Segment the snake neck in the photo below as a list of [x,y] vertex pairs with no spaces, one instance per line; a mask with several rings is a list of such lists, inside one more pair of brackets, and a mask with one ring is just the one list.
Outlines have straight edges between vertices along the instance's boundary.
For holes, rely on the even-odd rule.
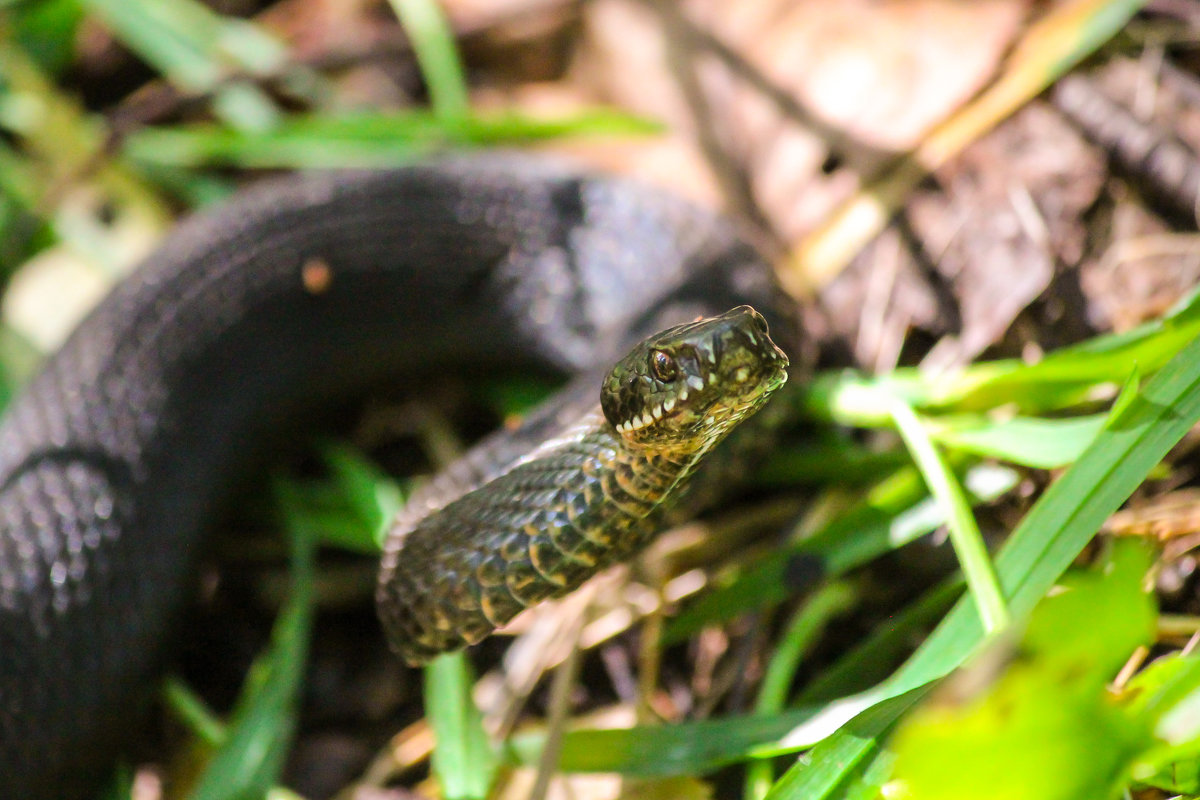
[[603,494],[616,508],[633,519],[645,518],[674,499],[672,495],[679,486],[693,471],[713,444],[707,443],[703,448],[688,450],[652,450],[630,446],[612,426],[604,423],[599,436],[609,441],[612,453],[611,459],[602,473]]
[[[381,590],[387,598],[382,617],[396,650],[411,663],[422,663],[437,653],[478,641],[530,605],[571,591],[599,571],[636,553],[652,538],[705,451],[649,451],[629,445],[597,409],[582,415],[560,433],[508,468],[486,488],[471,491],[404,531],[392,533],[401,546],[387,553]],[[438,546],[452,540],[452,549]]]

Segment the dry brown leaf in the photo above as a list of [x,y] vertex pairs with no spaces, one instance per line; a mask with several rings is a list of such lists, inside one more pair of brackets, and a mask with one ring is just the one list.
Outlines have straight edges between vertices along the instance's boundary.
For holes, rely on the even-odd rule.
[[[686,21],[665,36],[662,21],[647,4],[633,0],[595,0],[586,7],[587,45],[579,67],[591,86],[620,105],[660,117],[674,129],[698,138],[707,130],[710,141],[730,163],[729,173],[742,171],[749,176],[748,198],[783,242],[793,241],[857,186],[854,176],[836,173],[830,181],[815,182],[827,162],[829,139],[860,168],[873,169],[894,153],[912,147],[927,130],[977,91],[990,78],[1028,11],[1029,0],[927,0],[879,1],[767,0],[734,3],[694,0],[683,5]],[[685,48],[697,75],[700,110],[681,89],[678,74],[671,75],[669,44]],[[808,116],[802,125],[780,105],[797,102]],[[730,52],[723,56],[701,40],[709,35]]]

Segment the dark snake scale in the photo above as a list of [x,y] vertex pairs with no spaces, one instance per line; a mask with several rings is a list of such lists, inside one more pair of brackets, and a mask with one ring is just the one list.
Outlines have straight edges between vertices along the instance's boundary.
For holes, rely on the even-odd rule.
[[[785,382],[787,362],[766,331],[788,346],[792,329],[769,270],[726,222],[668,195],[626,181],[588,176],[537,158],[507,154],[463,157],[387,172],[337,173],[268,181],[180,225],[150,258],[93,311],[9,408],[0,429],[0,799],[88,797],[130,735],[130,720],[161,662],[163,641],[189,589],[203,530],[212,524],[232,486],[259,464],[283,432],[304,427],[314,411],[378,387],[441,372],[501,367],[553,370],[577,379],[515,432],[495,434],[413,497],[386,544],[377,600],[392,646],[411,664],[478,640],[528,605],[570,591],[598,570],[635,553],[715,470],[700,459]],[[765,439],[743,426],[716,450],[740,452]]]

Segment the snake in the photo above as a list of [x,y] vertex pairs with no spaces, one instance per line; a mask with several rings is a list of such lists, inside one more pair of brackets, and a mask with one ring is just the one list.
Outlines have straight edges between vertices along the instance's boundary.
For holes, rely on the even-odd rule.
[[391,647],[411,665],[474,643],[533,603],[565,594],[606,566],[632,557],[675,515],[688,513],[745,458],[763,450],[789,368],[784,348],[794,345],[795,322],[768,266],[729,220],[660,189],[531,154],[478,153],[433,159],[387,170],[332,171],[264,179],[184,221],[84,319],[9,405],[0,424],[0,797],[66,798],[90,795],[129,738],[129,722],[161,666],[169,634],[190,591],[205,532],[221,518],[232,492],[282,440],[311,424],[314,413],[382,386],[418,387],[433,377],[502,368],[549,371],[564,377],[567,386],[515,429],[496,432],[414,494],[392,525],[383,550],[376,601]]

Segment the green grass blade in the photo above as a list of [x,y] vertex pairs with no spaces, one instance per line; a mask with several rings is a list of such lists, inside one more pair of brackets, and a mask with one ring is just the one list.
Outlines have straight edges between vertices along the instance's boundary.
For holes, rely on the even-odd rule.
[[442,788],[442,795],[449,800],[482,800],[487,797],[498,763],[482,725],[482,716],[474,704],[471,693],[474,682],[469,663],[462,652],[439,656],[425,668],[425,697],[427,716],[437,742],[432,757],[432,768]]
[[247,800],[263,796],[279,778],[296,723],[297,708],[307,657],[314,603],[315,540],[296,516],[291,496],[285,483],[278,487],[279,502],[288,525],[291,553],[290,574],[292,582],[288,598],[273,628],[270,648],[252,666],[227,728],[224,743],[216,752],[189,797],[193,800]]
[[908,455],[899,449],[872,450],[834,434],[812,442],[805,439],[802,445],[780,447],[771,453],[766,464],[756,471],[753,479],[756,485],[779,486],[793,488],[799,484],[822,485],[832,483],[840,487],[858,485],[880,480],[910,463]]
[[903,610],[884,619],[869,636],[842,656],[828,668],[806,685],[796,699],[797,706],[815,706],[841,697],[865,691],[888,676],[904,655],[911,651],[914,642],[944,616],[963,593],[964,585],[961,576],[949,578],[931,589]]
[[334,485],[346,504],[346,514],[359,524],[350,528],[352,535],[333,542],[326,536],[325,543],[333,543],[355,552],[371,553],[380,551],[392,521],[403,506],[404,498],[399,486],[386,474],[356,449],[341,443],[326,443],[322,448],[322,454],[331,471]]
[[[773,746],[791,730],[814,716],[816,709],[806,708],[773,715],[732,717],[666,726],[640,726],[624,729],[595,729],[569,732],[563,736],[559,767],[563,772],[614,772],[636,777],[695,775],[757,755],[761,749],[764,754],[774,754]],[[505,744],[504,756],[508,762],[532,765],[537,764],[545,738],[541,731],[513,735]]]
[[441,9],[434,0],[389,0],[409,39],[426,85],[434,112],[440,119],[451,119],[465,116],[469,108],[468,90],[454,36]]
[[204,702],[193,690],[178,677],[168,677],[164,683],[164,697],[168,706],[177,718],[187,727],[189,731],[206,745],[215,748],[224,744],[228,739],[226,725]]
[[880,742],[898,719],[927,695],[930,687],[922,687],[886,699],[859,714],[831,737],[815,748],[804,766],[798,765],[788,770],[767,795],[766,800],[813,800],[830,796],[862,770],[871,771],[868,758],[880,753]]
[[909,405],[895,396],[891,401],[891,414],[899,431],[931,491],[946,517],[950,538],[965,576],[968,588],[977,605],[984,629],[992,634],[1008,626],[1010,617],[985,545],[962,487],[931,441],[920,420]]
[[140,129],[128,135],[123,154],[142,164],[163,167],[190,167],[221,165],[261,168],[293,168],[382,167],[406,164],[421,154],[452,145],[517,144],[577,135],[637,135],[658,132],[657,124],[619,112],[597,110],[562,119],[537,119],[515,114],[464,117],[449,123],[426,111],[397,112],[384,114],[302,115],[288,118],[270,130],[239,130],[208,124]]
[[1033,365],[1012,359],[971,365],[960,373],[930,378],[913,369],[902,369],[877,377],[866,377],[850,371],[823,373],[810,383],[801,402],[808,414],[866,428],[890,425],[890,411],[880,399],[897,394],[917,409],[956,411],[984,410],[1007,404],[1028,413],[1071,407],[1087,399],[1095,386],[1105,384],[1119,385],[1128,375],[1134,363],[1144,375],[1155,372],[1200,333],[1200,288],[1163,317],[1126,332],[1104,336],[1052,353]]

